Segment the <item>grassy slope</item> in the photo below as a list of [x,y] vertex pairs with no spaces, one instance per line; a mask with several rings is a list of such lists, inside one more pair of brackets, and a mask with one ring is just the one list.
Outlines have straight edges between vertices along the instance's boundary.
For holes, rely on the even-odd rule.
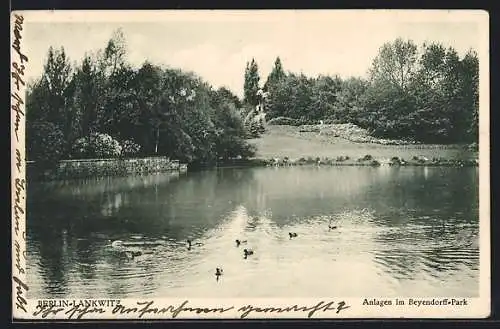
[[455,159],[469,159],[477,157],[477,153],[468,151],[464,147],[458,146],[430,145],[406,145],[402,146],[390,145],[384,145],[368,143],[355,143],[340,137],[329,136],[315,132],[299,132],[299,127],[289,126],[271,126],[266,127],[266,132],[259,138],[250,140],[257,148],[257,153],[256,157],[261,158],[288,157],[291,159],[307,158],[308,157],[334,158],[341,155],[353,158],[359,158],[369,154],[378,159],[389,159],[394,156],[406,159],[410,159],[414,156],[424,156],[430,159],[434,157],[438,158]]

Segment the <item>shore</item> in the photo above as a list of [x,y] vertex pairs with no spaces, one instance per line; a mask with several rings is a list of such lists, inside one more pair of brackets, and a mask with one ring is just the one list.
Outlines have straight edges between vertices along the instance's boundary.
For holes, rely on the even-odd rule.
[[370,166],[374,167],[383,166],[432,166],[436,167],[440,166],[445,167],[475,167],[479,164],[478,160],[450,159],[436,158],[430,159],[423,157],[416,157],[407,160],[399,157],[394,157],[389,160],[373,158],[370,154],[363,157],[355,159],[345,156],[341,156],[334,158],[326,158],[312,157],[295,159],[291,159],[287,157],[280,157],[265,159],[261,158],[243,159],[234,159],[218,165],[219,168],[234,167],[247,167],[270,166],[282,167],[295,166]]
[[[299,126],[269,125],[261,137],[249,140],[257,149],[256,155],[250,159],[231,159],[215,165],[219,168],[236,167],[251,167],[274,166],[278,167],[295,166],[426,166],[472,167],[478,166],[478,152],[464,145],[435,145],[385,141],[366,138],[366,133],[359,128],[349,129],[350,125],[325,125],[320,129],[316,126]],[[113,176],[119,176],[168,171],[178,171],[183,172],[200,170],[207,167],[195,168],[164,157],[147,157],[132,159],[88,159],[60,161],[56,169],[49,172],[39,171],[33,163],[29,163],[28,172],[31,179],[40,179],[47,180],[71,178]]]

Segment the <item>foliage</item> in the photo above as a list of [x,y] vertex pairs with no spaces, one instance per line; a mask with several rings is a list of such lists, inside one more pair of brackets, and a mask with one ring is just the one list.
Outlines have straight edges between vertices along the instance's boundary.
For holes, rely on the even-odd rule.
[[[136,156],[162,155],[190,163],[211,164],[222,158],[253,156],[252,149],[245,140],[246,132],[239,111],[242,105],[238,97],[225,87],[215,91],[204,81],[193,73],[171,68],[164,68],[145,61],[139,69],[133,69],[127,62],[127,47],[123,33],[118,29],[102,50],[87,54],[78,65],[72,67],[63,49],[55,50],[50,47],[44,72],[28,89],[27,104],[27,133],[30,137],[29,158],[36,161],[43,159],[45,145],[30,138],[42,134],[49,139],[58,137],[62,142],[52,142],[54,158]],[[253,88],[258,87],[257,65],[254,60],[252,70]],[[36,125],[41,122],[53,128],[37,130]]]
[[[27,155],[29,159],[49,164],[63,158],[79,156],[86,157],[133,156],[163,155],[190,163],[209,164],[236,157],[251,157],[255,151],[247,142],[247,138],[260,136],[264,130],[264,116],[256,110],[260,80],[257,62],[253,59],[246,65],[243,102],[227,88],[214,89],[194,73],[159,66],[146,62],[137,70],[127,63],[127,46],[123,33],[118,29],[102,50],[87,54],[78,65],[72,65],[63,48],[49,48],[43,73],[28,88],[26,103]],[[471,50],[462,57],[452,48],[447,48],[438,43],[428,43],[418,47],[410,40],[397,39],[383,45],[373,62],[367,79],[320,75],[315,78],[284,71],[282,61],[278,56],[263,87],[269,94],[264,103],[265,120],[270,124],[285,124],[296,125],[325,123],[352,123],[366,129],[376,137],[407,139],[431,143],[469,143],[478,141],[479,99],[479,65],[477,53]]]
[[322,76],[311,78],[300,74],[288,73],[275,81],[268,76],[269,95],[265,110],[269,124],[285,124],[297,125],[297,120],[304,124],[317,124],[320,120],[324,123],[353,123],[370,131],[375,137],[405,139],[429,143],[470,143],[478,140],[479,97],[478,93],[479,67],[477,54],[471,50],[461,59],[455,50],[437,43],[423,44],[420,49],[411,41],[398,38],[394,41],[384,44],[373,61],[367,80],[353,77],[344,79],[338,77]]
[[261,134],[265,132],[265,114],[260,112],[253,108],[248,105],[246,105],[241,112],[243,116],[243,124],[245,131],[246,136],[249,138],[258,138]]
[[265,91],[270,91],[274,90],[277,85],[286,78],[286,75],[283,69],[282,63],[280,57],[277,57],[275,61],[273,69],[269,75],[263,87],[264,92]]
[[411,40],[405,41],[398,37],[393,43],[386,43],[380,48],[379,53],[373,61],[370,73],[371,81],[376,83],[389,84],[402,90],[406,90],[411,81],[416,70],[417,56],[417,47]]
[[257,63],[253,57],[251,62],[246,64],[245,74],[244,79],[244,102],[254,107],[258,105],[258,98],[257,93],[259,89],[259,82],[260,80]]
[[27,159],[32,161],[37,160],[42,167],[47,166],[49,167],[61,159],[64,155],[63,151],[64,149],[64,137],[63,133],[56,124],[46,121],[38,121],[27,123],[27,136],[26,140],[27,146]]
[[73,148],[73,155],[79,158],[110,158],[119,157],[122,153],[122,147],[119,142],[111,137],[110,135],[101,133],[92,133],[88,136],[80,138],[75,141]]
[[121,143],[122,150],[122,155],[127,156],[134,156],[138,154],[141,148],[141,146],[133,141],[131,140],[126,140]]

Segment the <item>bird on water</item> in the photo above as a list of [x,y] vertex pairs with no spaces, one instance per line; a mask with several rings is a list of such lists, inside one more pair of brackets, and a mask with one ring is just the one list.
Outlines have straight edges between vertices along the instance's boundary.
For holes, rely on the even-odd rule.
[[243,250],[244,254],[244,257],[246,260],[249,255],[253,255],[254,253],[254,251],[250,249],[245,249]]
[[216,280],[218,281],[220,276],[224,275],[223,274],[223,272],[222,268],[216,268],[215,277],[216,275]]
[[[116,240],[111,243],[111,245],[112,247],[118,250],[129,259],[133,259],[138,256],[142,255],[142,252],[137,250],[126,249],[125,247],[127,246],[123,241],[119,240]],[[134,245],[129,245],[132,246]]]
[[192,247],[193,246],[201,246],[202,244],[203,243],[197,242],[193,243],[192,240],[189,239],[185,242],[187,242],[187,247],[189,251]]
[[247,240],[242,240],[236,239],[235,242],[236,242],[236,246],[239,247],[241,243],[242,244],[246,244],[247,242]]

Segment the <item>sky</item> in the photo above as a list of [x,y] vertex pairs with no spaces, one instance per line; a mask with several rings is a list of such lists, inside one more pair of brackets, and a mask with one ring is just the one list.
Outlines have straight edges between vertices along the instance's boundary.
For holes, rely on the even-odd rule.
[[320,74],[346,76],[365,76],[380,47],[386,42],[390,42],[399,37],[412,40],[418,44],[428,41],[438,42],[456,49],[462,57],[469,49],[478,50],[488,38],[483,29],[488,22],[484,12],[473,14],[445,11],[419,12],[385,11],[262,11],[171,11],[138,13],[136,12],[115,13],[67,12],[26,13],[23,44],[29,56],[28,77],[33,78],[41,75],[49,46],[63,47],[71,60],[79,64],[85,53],[104,48],[114,30],[121,28],[124,33],[127,45],[127,61],[137,68],[146,60],[157,64],[193,71],[215,87],[227,87],[239,96],[243,94],[243,79],[246,62],[254,58],[258,62],[262,85],[271,70],[276,57],[280,56],[285,70],[312,76]]

